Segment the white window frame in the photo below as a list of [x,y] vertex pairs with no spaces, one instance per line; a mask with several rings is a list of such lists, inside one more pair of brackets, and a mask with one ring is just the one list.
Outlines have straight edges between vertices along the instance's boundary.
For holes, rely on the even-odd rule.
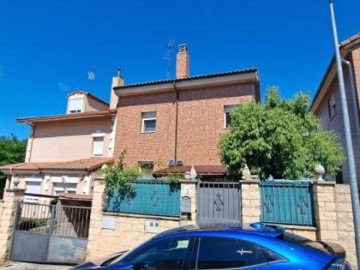
[[104,141],[105,133],[96,133],[92,134],[93,139],[92,152],[92,156],[97,157],[102,157],[104,153]]
[[336,107],[336,103],[335,94],[333,93],[330,97],[328,101],[329,118],[332,119],[335,115],[336,117],[337,112]]
[[[141,132],[144,133],[152,133],[156,132],[156,111],[152,111],[148,112],[142,112],[142,125]],[[145,130],[147,121],[155,121],[155,125],[154,130]]]
[[53,195],[58,195],[62,193],[67,193],[76,194],[77,192],[77,184],[75,183],[69,183],[67,182],[63,183],[55,182],[57,183],[53,183]]
[[74,114],[83,112],[84,106],[84,98],[82,97],[78,98],[70,98],[68,102],[69,102],[68,107],[68,111],[70,114]]
[[230,123],[227,123],[227,115],[231,113],[238,104],[227,104],[229,105],[224,105],[224,128],[227,129],[230,127]]

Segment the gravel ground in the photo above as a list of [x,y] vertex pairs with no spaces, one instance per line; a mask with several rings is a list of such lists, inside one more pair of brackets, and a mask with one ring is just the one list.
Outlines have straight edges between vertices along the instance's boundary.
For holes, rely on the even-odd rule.
[[63,270],[71,268],[71,266],[67,265],[58,265],[40,264],[30,263],[18,262],[14,262],[10,261],[0,265],[0,269],[7,270]]

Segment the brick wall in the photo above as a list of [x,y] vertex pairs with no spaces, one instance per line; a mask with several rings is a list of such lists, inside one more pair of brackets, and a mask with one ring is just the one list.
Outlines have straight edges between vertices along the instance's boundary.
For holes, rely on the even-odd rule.
[[[182,159],[187,166],[192,164],[201,165],[220,165],[217,149],[220,136],[227,132],[224,126],[224,105],[247,103],[253,100],[253,84],[238,85],[183,91],[179,92],[177,139],[176,135],[176,91],[167,93],[122,97],[119,100],[117,119],[117,130],[114,159],[117,160],[121,152],[126,148],[127,152],[126,165],[131,166],[137,165],[139,160],[152,160],[155,164],[155,168],[163,168],[167,166],[167,160],[175,158],[175,145],[177,140],[177,159]],[[142,112],[148,112],[156,110],[156,133],[141,133],[141,122]]]

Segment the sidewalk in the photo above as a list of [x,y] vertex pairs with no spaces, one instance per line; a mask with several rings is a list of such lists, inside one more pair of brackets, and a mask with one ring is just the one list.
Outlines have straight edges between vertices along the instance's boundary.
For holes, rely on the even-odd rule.
[[0,269],[7,270],[63,270],[71,268],[71,266],[67,265],[56,265],[42,264],[30,263],[20,262],[16,262],[8,261],[8,262],[1,264],[0,265]]

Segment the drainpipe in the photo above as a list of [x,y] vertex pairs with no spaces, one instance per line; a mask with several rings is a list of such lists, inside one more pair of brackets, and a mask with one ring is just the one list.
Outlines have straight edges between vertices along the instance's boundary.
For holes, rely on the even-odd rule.
[[175,80],[173,80],[173,87],[175,91],[176,95],[175,103],[176,108],[175,117],[175,140],[174,157],[175,162],[177,159],[177,152],[178,134],[178,114],[179,98],[179,94],[178,89],[177,89]]
[[355,117],[356,131],[358,143],[360,143],[360,131],[359,114],[359,110],[357,98],[356,94],[356,90],[354,77],[354,73],[353,68],[351,62],[343,58],[341,59],[343,64],[347,65],[349,73],[350,84],[352,99],[354,113]]

